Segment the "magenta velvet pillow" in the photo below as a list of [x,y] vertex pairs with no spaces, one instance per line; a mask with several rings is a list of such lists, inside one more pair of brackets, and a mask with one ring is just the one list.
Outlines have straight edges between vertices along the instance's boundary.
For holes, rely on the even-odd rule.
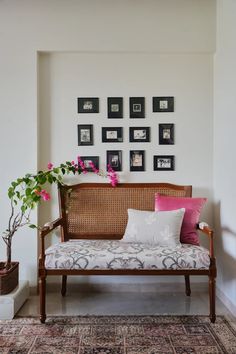
[[185,243],[196,245],[199,245],[199,240],[198,235],[196,229],[196,225],[199,221],[200,214],[201,210],[207,199],[205,198],[178,197],[174,197],[159,195],[161,194],[156,193],[155,198],[155,211],[167,211],[174,210],[182,208],[185,208],[185,213],[181,229],[180,242]]

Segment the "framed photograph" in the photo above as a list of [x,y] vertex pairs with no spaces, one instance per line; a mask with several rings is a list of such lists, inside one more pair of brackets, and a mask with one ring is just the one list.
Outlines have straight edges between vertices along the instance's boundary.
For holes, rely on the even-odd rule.
[[130,97],[129,101],[130,109],[130,118],[145,118],[145,98],[143,97]]
[[109,150],[111,151],[107,151],[107,165],[110,165],[114,171],[122,171],[122,151],[120,150]]
[[145,151],[143,150],[134,150],[130,151],[130,171],[145,171]]
[[174,97],[170,96],[166,97],[166,96],[164,97],[153,97],[153,112],[174,112]]
[[80,157],[83,162],[85,166],[87,171],[92,172],[93,170],[90,165],[91,161],[93,163],[96,169],[99,169],[99,157],[97,156],[82,156]]
[[121,97],[108,97],[107,103],[108,117],[109,118],[123,118],[123,98]]
[[103,127],[102,130],[102,142],[123,142],[123,128],[121,127]]
[[174,124],[159,124],[159,144],[162,145],[173,145],[174,143]]
[[99,98],[78,98],[78,113],[99,113]]
[[93,125],[78,125],[78,145],[93,145]]
[[130,127],[129,132],[129,141],[132,142],[150,142],[150,127]]
[[171,155],[155,155],[154,158],[154,167],[153,165],[154,171],[174,171],[175,169],[175,156]]

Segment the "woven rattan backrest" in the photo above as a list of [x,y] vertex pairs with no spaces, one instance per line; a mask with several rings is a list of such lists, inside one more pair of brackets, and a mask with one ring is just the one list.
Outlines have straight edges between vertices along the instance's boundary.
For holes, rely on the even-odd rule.
[[114,188],[107,184],[92,184],[80,184],[73,186],[65,186],[61,187],[59,195],[60,197],[61,215],[65,219],[63,236],[64,240],[76,238],[90,238],[95,239],[99,238],[106,239],[119,239],[123,236],[127,222],[127,208],[142,210],[154,210],[155,193],[159,193],[163,195],[176,196],[182,197],[191,196],[192,186],[180,186],[169,184],[160,183],[140,184],[120,184]]

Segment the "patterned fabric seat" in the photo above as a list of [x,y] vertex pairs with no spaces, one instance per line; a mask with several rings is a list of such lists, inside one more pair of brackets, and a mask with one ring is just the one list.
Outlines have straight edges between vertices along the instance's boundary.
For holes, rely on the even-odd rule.
[[53,245],[46,250],[45,269],[76,269],[97,270],[114,269],[112,270],[129,269],[171,269],[175,270],[180,269],[208,269],[210,264],[209,251],[203,247],[187,244],[183,244],[175,248],[169,248],[140,243],[128,243],[117,240],[71,240]]

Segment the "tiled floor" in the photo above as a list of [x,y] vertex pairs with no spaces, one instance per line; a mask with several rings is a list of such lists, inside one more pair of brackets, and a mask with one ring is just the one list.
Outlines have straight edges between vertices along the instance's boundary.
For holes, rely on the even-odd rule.
[[[67,294],[64,298],[60,295],[60,291],[55,292],[55,290],[48,291],[47,298],[47,315],[145,315],[168,314],[196,314],[205,315],[209,313],[208,292],[203,289],[199,291],[195,283],[195,289],[192,289],[191,297],[186,297],[184,291],[172,291],[178,287],[173,286],[173,290],[153,292],[141,292],[139,291],[125,292],[120,291],[104,292],[100,290],[76,292],[75,290],[69,288]],[[38,315],[39,311],[39,297],[35,295],[29,298],[18,313],[20,316]],[[216,310],[218,315],[225,315],[231,321],[236,323],[235,319],[221,301],[217,298],[216,303]]]

